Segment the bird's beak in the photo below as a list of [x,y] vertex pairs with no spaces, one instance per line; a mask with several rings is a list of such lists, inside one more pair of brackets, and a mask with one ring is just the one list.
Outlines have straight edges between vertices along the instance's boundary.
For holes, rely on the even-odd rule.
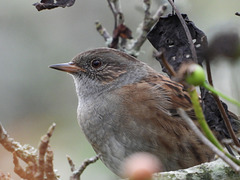
[[49,67],[54,69],[70,73],[75,73],[80,71],[85,72],[85,70],[78,66],[74,63],[72,62],[68,62],[70,63],[65,63],[50,65]]

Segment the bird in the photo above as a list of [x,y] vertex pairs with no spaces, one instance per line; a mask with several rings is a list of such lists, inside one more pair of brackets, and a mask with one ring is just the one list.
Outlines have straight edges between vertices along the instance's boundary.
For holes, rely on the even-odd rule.
[[101,155],[100,158],[107,167],[118,176],[122,177],[122,168],[124,160],[131,155],[138,152],[145,152],[150,153],[157,157],[164,167],[163,171],[169,171],[187,168],[201,163],[210,161],[214,158],[214,154],[195,134],[188,126],[178,113],[177,109],[181,108],[187,112],[194,121],[194,114],[191,101],[187,92],[181,84],[158,72],[143,62],[130,55],[115,49],[103,47],[86,51],[81,53],[72,59],[70,62],[51,65],[50,68],[66,72],[73,76],[78,100],[77,114],[78,122],[84,134],[96,153]]

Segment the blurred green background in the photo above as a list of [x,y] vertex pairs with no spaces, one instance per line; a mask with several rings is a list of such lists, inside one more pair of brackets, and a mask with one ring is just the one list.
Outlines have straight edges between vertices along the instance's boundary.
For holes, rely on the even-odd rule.
[[[95,154],[83,135],[78,126],[76,115],[77,99],[73,82],[72,77],[66,74],[49,69],[47,65],[63,62],[69,62],[76,54],[87,49],[106,46],[102,38],[95,29],[94,22],[98,19],[111,33],[113,26],[113,17],[108,7],[106,0],[80,0],[76,1],[75,5],[69,8],[61,8],[39,12],[31,5],[36,2],[33,0],[11,0],[7,1],[0,1],[0,63],[1,68],[0,73],[0,120],[7,131],[17,141],[23,144],[27,143],[37,147],[40,138],[47,130],[50,125],[54,122],[58,125],[50,142],[54,155],[54,164],[62,179],[68,179],[70,175],[70,169],[66,158],[66,154],[70,155],[78,167],[84,159],[94,156]],[[209,39],[217,32],[231,30],[240,31],[240,17],[234,15],[235,12],[240,11],[240,4],[239,0],[232,0],[228,1],[218,0],[203,0],[199,1],[187,0],[178,0],[177,3],[180,11],[188,14],[190,20],[194,22],[196,26],[205,32]],[[232,64],[226,61],[219,61],[213,64],[213,76],[217,89],[233,97],[237,98],[238,93],[240,64],[239,62]],[[143,16],[142,0],[122,0],[122,9],[125,15],[125,23],[133,32],[134,37],[136,37],[136,29]],[[82,179],[96,179],[103,180],[118,179],[100,161],[89,166],[82,176]],[[0,170],[3,172],[11,172],[13,179],[21,179],[13,173],[12,155],[0,146]],[[150,64],[156,69],[160,71],[160,66],[151,56],[153,49],[149,43],[145,43],[139,58]],[[165,1],[153,1],[152,11],[156,10],[159,4]],[[236,107],[229,105],[232,111],[239,114]]]

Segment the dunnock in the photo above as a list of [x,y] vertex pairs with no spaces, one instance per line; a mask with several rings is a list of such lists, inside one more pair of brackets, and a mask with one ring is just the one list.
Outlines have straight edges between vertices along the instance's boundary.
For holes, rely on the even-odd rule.
[[212,159],[214,155],[211,150],[202,143],[184,121],[177,113],[177,108],[181,108],[188,112],[194,118],[190,99],[187,93],[183,89],[182,85],[160,74],[144,63],[127,54],[117,50],[106,48],[100,48],[81,53],[74,58],[71,62],[67,63],[52,65],[49,67],[59,70],[67,72],[73,76],[79,101],[77,113],[80,126],[96,153],[101,153],[101,158],[105,165],[116,174],[121,176],[121,166],[124,159],[135,152],[147,152],[152,154],[159,158],[166,171],[190,167],[210,160]]

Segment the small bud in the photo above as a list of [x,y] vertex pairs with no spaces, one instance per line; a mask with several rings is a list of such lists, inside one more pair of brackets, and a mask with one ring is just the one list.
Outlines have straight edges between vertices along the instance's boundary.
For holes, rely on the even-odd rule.
[[192,85],[196,86],[200,86],[204,84],[205,80],[205,73],[203,69],[200,65],[196,64],[192,64],[188,66],[185,78],[186,82]]

